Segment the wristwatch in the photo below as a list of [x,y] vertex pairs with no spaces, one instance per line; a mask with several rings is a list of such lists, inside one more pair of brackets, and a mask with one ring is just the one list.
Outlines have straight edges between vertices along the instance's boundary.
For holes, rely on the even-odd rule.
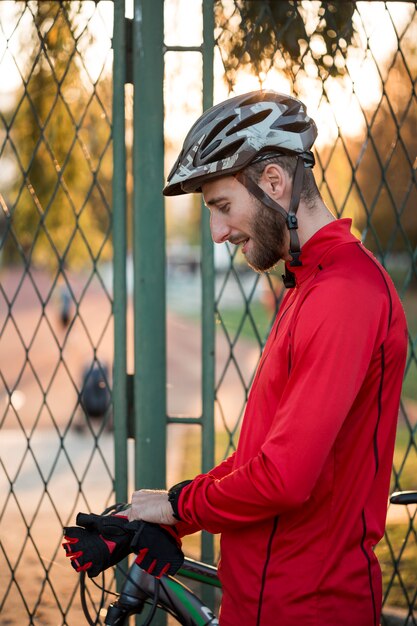
[[181,520],[178,511],[178,503],[179,497],[181,492],[184,487],[192,482],[192,480],[185,480],[178,483],[171,487],[168,492],[168,499],[171,505],[173,512],[174,517],[179,520]]

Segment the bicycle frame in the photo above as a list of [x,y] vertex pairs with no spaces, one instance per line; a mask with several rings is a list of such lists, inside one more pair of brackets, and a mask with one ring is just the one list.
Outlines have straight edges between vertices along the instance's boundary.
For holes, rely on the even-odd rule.
[[[148,574],[135,563],[129,569],[127,577],[117,601],[111,604],[107,612],[105,622],[106,626],[125,626],[130,615],[135,614],[141,614],[146,602],[155,598],[156,588],[158,595],[157,604],[171,614],[184,626],[218,626],[219,622],[211,610],[187,587],[174,577],[163,576],[159,582],[159,587],[155,582],[155,578]],[[216,568],[203,563],[186,558],[183,567],[179,570],[178,575],[220,588],[220,583],[217,577]]]

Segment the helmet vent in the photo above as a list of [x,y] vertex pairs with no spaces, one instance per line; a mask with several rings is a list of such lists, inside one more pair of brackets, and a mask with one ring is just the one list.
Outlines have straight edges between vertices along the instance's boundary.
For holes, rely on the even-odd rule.
[[304,122],[305,121],[286,122],[284,118],[279,118],[276,123],[272,125],[272,128],[276,128],[281,129],[287,132],[290,132],[298,134],[303,132],[309,128],[309,125]]
[[229,136],[238,132],[243,129],[253,126],[261,122],[271,114],[272,110],[269,108],[261,111],[246,118],[231,128],[226,132],[226,135]]
[[217,148],[222,142],[219,138],[218,140],[212,141],[201,153],[201,159],[203,159],[203,160]]
[[216,152],[215,156],[216,162],[221,160],[227,158],[236,154],[242,145],[245,141],[244,137],[234,141],[223,148]]
[[237,117],[233,114],[228,116],[223,119],[219,120],[209,132],[202,142],[200,147],[202,151],[209,147],[213,140],[220,135],[220,139],[217,141],[221,141],[221,133],[226,126],[233,120]]

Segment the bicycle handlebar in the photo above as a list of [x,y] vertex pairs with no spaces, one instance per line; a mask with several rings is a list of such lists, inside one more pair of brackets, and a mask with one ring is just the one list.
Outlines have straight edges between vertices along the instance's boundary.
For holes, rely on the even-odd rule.
[[127,622],[127,618],[133,614],[141,614],[146,600],[154,595],[155,585],[155,578],[148,574],[135,563],[133,563],[129,570],[120,595],[117,601],[111,604],[107,612],[105,624],[113,626],[124,626]]
[[417,491],[402,491],[393,493],[390,497],[390,502],[394,504],[403,504],[401,505],[417,504]]
[[[158,581],[152,576],[148,574],[134,562],[129,570],[118,600],[109,606],[105,622],[106,626],[126,626],[129,616],[133,614],[140,614],[143,610],[145,604],[154,601],[155,606],[151,610],[147,624],[152,621],[154,609],[157,605],[178,617],[180,622],[186,626],[218,626],[218,620],[209,608],[205,606],[195,594],[174,577],[164,576]],[[215,567],[187,558],[178,574],[214,586],[220,586]]]

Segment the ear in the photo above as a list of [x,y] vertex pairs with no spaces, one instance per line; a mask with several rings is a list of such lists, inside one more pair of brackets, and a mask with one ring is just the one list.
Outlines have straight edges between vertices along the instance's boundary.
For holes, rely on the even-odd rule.
[[260,186],[273,198],[278,199],[284,195],[287,185],[287,178],[282,167],[275,163],[270,163],[265,168],[259,181]]

